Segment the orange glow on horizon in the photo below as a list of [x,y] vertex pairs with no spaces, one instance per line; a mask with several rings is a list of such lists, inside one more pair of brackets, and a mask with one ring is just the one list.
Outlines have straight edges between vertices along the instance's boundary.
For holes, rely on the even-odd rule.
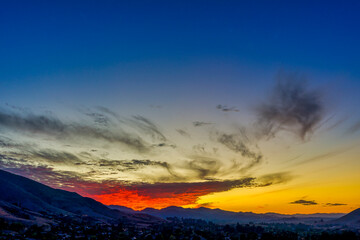
[[183,206],[195,203],[199,196],[199,193],[189,193],[177,194],[176,196],[168,197],[159,197],[155,198],[153,197],[140,195],[135,191],[120,191],[120,192],[108,194],[99,195],[95,195],[91,196],[91,197],[100,202],[106,205],[119,205],[123,206],[128,207],[134,210],[142,210],[146,208],[151,208],[160,209],[165,208],[171,206]]

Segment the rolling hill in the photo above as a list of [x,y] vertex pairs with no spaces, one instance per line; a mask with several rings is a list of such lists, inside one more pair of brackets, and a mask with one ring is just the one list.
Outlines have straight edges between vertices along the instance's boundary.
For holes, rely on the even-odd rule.
[[344,216],[339,218],[334,221],[333,222],[333,223],[345,225],[353,225],[360,226],[360,208],[357,209],[349,213]]
[[53,188],[27,178],[4,171],[0,169],[0,216],[9,219],[14,219],[27,221],[32,220],[44,220],[48,215],[60,216],[69,216],[73,217],[86,216],[100,221],[125,220],[135,222],[150,223],[160,221],[160,219],[143,213],[127,213],[119,210],[111,209],[99,202],[87,197],[83,197],[76,193]]

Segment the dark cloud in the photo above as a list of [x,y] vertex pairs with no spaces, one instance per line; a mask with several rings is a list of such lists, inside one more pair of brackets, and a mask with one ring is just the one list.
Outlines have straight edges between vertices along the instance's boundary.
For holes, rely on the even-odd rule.
[[41,150],[34,150],[28,151],[32,154],[32,158],[41,158],[49,162],[54,163],[74,164],[81,163],[82,161],[81,159],[74,154],[68,152],[62,151],[58,151],[50,149],[45,149]]
[[13,156],[9,154],[3,154],[5,153],[1,154],[0,155],[0,166],[11,166],[13,167],[25,162],[25,160],[17,158],[16,156]]
[[[135,159],[131,160],[118,160],[106,159],[106,154],[101,157],[93,155],[93,151],[87,152],[81,152],[76,154],[61,150],[49,149],[40,149],[36,146],[23,145],[11,142],[11,146],[16,146],[13,151],[5,151],[0,156],[0,163],[5,163],[10,166],[16,166],[11,164],[19,163],[24,164],[48,164],[52,166],[61,165],[65,164],[69,166],[74,165],[82,165],[90,167],[106,167],[106,169],[102,168],[104,172],[115,172],[136,171],[145,167],[160,167],[166,169],[172,179],[178,179],[171,166],[167,162],[153,161],[148,159],[142,160]],[[8,148],[9,144],[8,142],[4,145]],[[10,142],[10,140],[6,141]]]
[[116,167],[125,171],[128,170],[137,170],[144,167],[149,166],[158,166],[162,167],[167,168],[169,167],[168,163],[164,162],[148,160],[149,159],[141,160],[136,159],[130,160],[113,160],[101,159],[95,164],[102,167],[106,166],[107,167]]
[[185,137],[186,137],[190,138],[191,137],[189,133],[186,131],[182,129],[176,129],[177,132],[181,135]]
[[51,116],[28,114],[23,115],[19,114],[3,112],[0,111],[0,125],[8,129],[15,131],[27,132],[33,134],[44,134],[51,137],[55,137],[61,139],[70,139],[81,138],[81,140],[89,139],[93,140],[100,140],[112,143],[118,143],[140,152],[145,152],[150,150],[149,146],[138,136],[125,132],[118,128],[116,130],[99,128],[77,123],[66,123],[58,119]]
[[86,115],[93,119],[93,121],[97,124],[105,126],[109,126],[111,122],[111,119],[107,116],[103,114],[94,112],[89,112],[84,114]]
[[200,126],[210,125],[214,123],[199,121],[194,121],[193,124],[194,127],[202,127]]
[[324,116],[324,106],[321,98],[321,94],[317,91],[308,90],[303,77],[295,74],[279,74],[277,83],[270,98],[262,105],[257,108],[258,124],[261,136],[272,137],[280,130],[286,130],[296,133],[300,138],[304,139],[313,132]]
[[28,114],[24,116],[14,113],[0,112],[0,124],[4,127],[21,130],[29,131],[32,133],[44,132],[47,133],[61,133],[65,131],[66,127],[60,120],[53,118],[49,116],[37,116],[32,114]]
[[[258,187],[264,187],[270,184],[277,184],[281,182],[277,180],[265,185],[264,180],[248,177],[232,180],[212,180],[193,182],[156,182],[152,183],[146,182],[132,182],[116,179],[101,180],[96,181],[91,175],[99,173],[95,171],[90,171],[86,173],[79,173],[71,171],[58,171],[51,167],[44,165],[39,165],[35,166],[27,164],[21,164],[10,163],[0,165],[1,169],[30,178],[52,187],[76,192],[84,196],[92,197],[106,204],[112,202],[120,202],[125,206],[142,208],[150,206],[159,207],[164,207],[174,205],[179,206],[189,204],[195,204],[199,197],[212,193],[228,191],[235,188]],[[155,162],[148,160],[133,160],[128,162],[129,165],[155,165],[160,164],[167,168],[166,163]],[[113,162],[108,164],[121,164],[124,162]],[[201,169],[200,165],[198,161],[195,165]]]
[[326,203],[325,206],[344,206],[348,204],[340,203]]
[[224,112],[239,112],[239,110],[235,107],[227,107],[229,106],[219,104],[219,105],[216,106],[216,108]]
[[170,197],[174,194],[184,194],[199,193],[199,196],[210,193],[215,192],[221,192],[230,190],[234,188],[251,187],[255,186],[254,181],[256,180],[253,178],[242,178],[244,179],[233,180],[213,181],[197,182],[193,182],[165,183],[143,184],[132,185],[138,192],[145,196],[160,197]]
[[96,109],[102,112],[103,113],[104,113],[117,119],[120,119],[119,115],[113,111],[103,106],[97,106]]
[[292,204],[299,204],[308,206],[309,205],[315,205],[319,204],[314,201],[309,200],[305,200],[301,199],[302,200],[297,200],[289,203]]
[[211,179],[218,173],[221,166],[220,162],[216,159],[207,157],[199,156],[192,156],[193,160],[192,160],[188,162],[186,167],[191,170],[196,172],[196,176],[195,177],[199,179]]
[[219,133],[218,131],[217,136],[217,141],[225,146],[229,149],[237,153],[238,153],[242,154],[240,155],[251,160],[249,164],[242,168],[242,171],[246,171],[261,163],[263,157],[261,153],[256,153],[249,148],[245,143],[245,141],[241,135],[233,134]]
[[60,151],[51,149],[38,149],[28,146],[23,146],[18,143],[16,151],[4,151],[0,157],[0,161],[8,160],[12,160],[12,162],[37,162],[37,163],[46,161],[49,164],[57,164],[74,165],[78,165],[82,163],[82,160],[77,156],[75,154],[64,151]]
[[[159,167],[164,169],[168,172],[171,177],[171,179],[177,179],[179,178],[175,172],[174,172],[173,168],[169,163],[160,161],[155,161],[147,159],[143,160],[142,159],[124,160],[115,160],[101,159],[94,164],[101,167],[106,167],[113,170],[118,171],[126,172],[127,171],[137,171],[146,167]],[[151,177],[148,178],[151,179]]]
[[167,143],[157,143],[159,144],[154,144],[151,146],[156,147],[165,147],[176,148],[176,145],[175,144]]
[[146,118],[142,116],[138,115],[135,116],[134,115],[130,121],[136,128],[140,130],[144,133],[150,135],[153,139],[162,141],[166,141],[167,140],[165,136],[164,135],[153,122]]
[[14,148],[19,146],[20,145],[16,143],[9,138],[1,136],[0,137],[0,147],[7,148]]
[[113,191],[103,195],[97,195],[96,198],[105,202],[109,201],[109,203],[115,201],[127,206],[139,209],[151,206],[158,208],[163,208],[169,206],[181,206],[189,204],[196,204],[199,197],[213,193],[228,191],[235,188],[257,187],[256,180],[257,179],[249,177],[235,180],[221,180],[223,181],[212,180],[201,182],[177,182],[169,183],[159,182],[151,184],[152,183],[134,183],[121,188],[107,188]]

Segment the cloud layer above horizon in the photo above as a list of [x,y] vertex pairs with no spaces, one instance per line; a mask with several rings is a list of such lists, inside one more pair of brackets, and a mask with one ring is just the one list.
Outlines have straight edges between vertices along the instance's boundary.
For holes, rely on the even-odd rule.
[[[305,143],[324,125],[328,127],[326,108],[325,102],[318,90],[309,89],[304,80],[297,75],[280,73],[277,78],[275,86],[267,99],[257,103],[252,112],[254,122],[244,122],[234,121],[231,125],[224,126],[215,119],[197,120],[189,121],[187,126],[176,126],[169,129],[142,115],[124,116],[114,110],[101,106],[90,108],[76,108],[72,116],[59,115],[51,110],[40,114],[27,109],[7,105],[0,109],[0,146],[1,150],[0,163],[1,168],[36,180],[53,187],[77,192],[85,196],[89,196],[106,204],[116,204],[138,209],[149,207],[161,208],[173,205],[178,206],[189,206],[196,205],[201,197],[232,190],[245,188],[249,189],[266,188],[277,185],[285,185],[299,177],[294,169],[280,169],[264,152],[262,146],[284,137],[290,141]],[[220,104],[214,106],[214,110],[220,110],[225,117],[229,114],[239,114],[241,109]],[[315,201],[301,200],[291,202],[291,204],[316,205]],[[323,205],[329,207],[342,206],[347,204],[327,204]],[[305,160],[299,159],[295,164]]]

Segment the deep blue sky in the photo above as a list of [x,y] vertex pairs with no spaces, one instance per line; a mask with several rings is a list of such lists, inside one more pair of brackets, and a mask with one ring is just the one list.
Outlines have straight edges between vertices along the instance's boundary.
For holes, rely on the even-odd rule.
[[224,58],[247,62],[251,64],[280,64],[292,66],[300,66],[345,72],[358,77],[360,73],[359,67],[360,41],[359,15],[360,5],[359,1],[349,1],[345,4],[322,3],[285,1],[248,1],[248,3],[211,1],[192,1],[184,2],[166,1],[162,2],[138,1],[8,1],[2,3],[0,15],[1,29],[1,78],[9,79],[80,69],[99,68],[123,62],[140,62],[146,60],[178,62],[211,58]]
[[[338,76],[346,78],[343,85],[344,89],[353,89],[359,87],[360,67],[360,26],[360,1],[337,2],[291,1],[157,1],[2,1],[0,9],[0,81],[4,101],[17,97],[35,94],[34,89],[38,90],[40,94],[79,95],[79,91],[86,89],[83,94],[89,96],[96,94],[104,97],[113,94],[112,89],[117,88],[125,89],[129,92],[141,91],[159,97],[155,102],[162,102],[169,95],[159,96],[168,90],[171,97],[179,88],[201,90],[205,84],[210,92],[214,89],[218,89],[231,91],[235,88],[243,88],[245,83],[251,89],[264,84],[280,69],[301,72],[311,76],[318,76],[311,80],[320,83],[326,82],[328,76]],[[225,89],[220,88],[225,84],[231,86]],[[247,72],[238,75],[236,71]],[[161,88],[161,93],[156,90]]]

